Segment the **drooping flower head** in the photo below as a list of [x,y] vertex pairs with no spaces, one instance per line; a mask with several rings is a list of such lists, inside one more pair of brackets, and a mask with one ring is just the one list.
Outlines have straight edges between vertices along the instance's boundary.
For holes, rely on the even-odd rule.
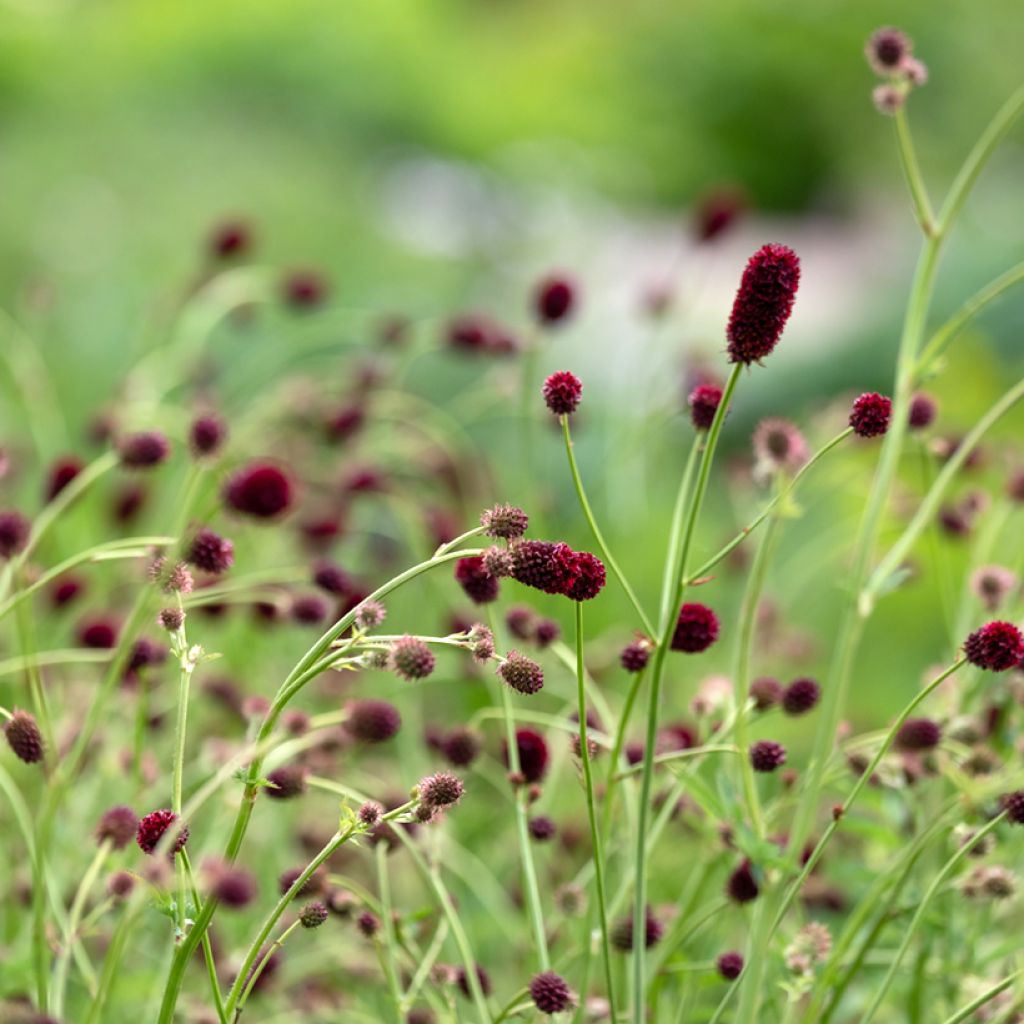
[[800,278],[800,261],[793,250],[784,245],[769,243],[757,251],[748,262],[742,276],[727,327],[728,353],[731,362],[749,364],[763,359],[773,351],[791,314]]

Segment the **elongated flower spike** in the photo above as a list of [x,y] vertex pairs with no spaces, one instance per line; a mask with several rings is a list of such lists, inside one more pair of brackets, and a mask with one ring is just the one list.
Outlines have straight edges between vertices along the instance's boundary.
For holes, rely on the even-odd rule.
[[795,252],[783,244],[768,243],[751,256],[743,272],[727,327],[728,353],[730,362],[748,364],[762,360],[774,350],[790,317],[800,280],[800,262]]

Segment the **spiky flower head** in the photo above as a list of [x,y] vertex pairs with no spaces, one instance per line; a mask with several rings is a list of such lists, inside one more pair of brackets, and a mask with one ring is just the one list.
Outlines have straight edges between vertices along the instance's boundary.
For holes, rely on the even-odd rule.
[[162,433],[155,431],[146,431],[125,436],[118,441],[117,448],[121,463],[125,467],[136,469],[145,469],[154,467],[166,461],[170,454],[170,445],[167,439]]
[[164,609],[159,613],[158,622],[161,626],[169,632],[175,632],[181,629],[185,620],[185,613],[181,608],[169,607]]
[[770,417],[759,422],[753,434],[753,447],[757,464],[755,472],[769,476],[777,472],[794,473],[806,463],[809,457],[809,453],[806,442],[796,425],[789,421],[778,417]]
[[497,546],[491,546],[484,550],[481,557],[485,571],[496,579],[511,577],[513,570],[512,556],[508,550]]
[[564,275],[556,274],[545,277],[539,282],[534,293],[534,311],[539,324],[550,328],[568,318],[572,312],[575,304],[576,290],[574,283]]
[[579,378],[569,371],[557,371],[549,376],[546,380],[543,387],[543,396],[546,404],[550,411],[557,416],[568,415],[572,414],[577,408],[581,399],[583,385]]
[[487,536],[499,539],[512,540],[522,537],[527,530],[529,521],[528,516],[522,508],[508,504],[500,504],[484,511],[481,515],[480,520]]
[[820,922],[812,921],[803,926],[786,949],[784,955],[786,965],[794,974],[805,975],[810,973],[815,965],[823,963],[828,959],[833,944],[828,927]]
[[785,688],[782,698],[782,706],[785,713],[791,716],[799,716],[813,709],[820,699],[820,686],[815,680],[804,676],[793,681]]
[[917,752],[935,749],[941,740],[942,730],[939,724],[929,718],[908,718],[896,733],[895,744],[900,751]]
[[512,566],[512,576],[516,581],[549,594],[562,595],[574,584],[578,573],[577,553],[565,543],[536,540],[521,540],[511,548]]
[[488,571],[481,556],[470,556],[457,560],[454,572],[455,578],[471,601],[477,604],[485,604],[493,602],[499,595],[499,580]]
[[518,692],[525,695],[531,695],[537,692],[543,687],[544,679],[543,670],[536,662],[517,651],[511,650],[498,666],[497,672],[507,685]]
[[308,929],[313,929],[317,928],[325,922],[329,914],[328,908],[321,901],[312,901],[304,906],[300,912],[299,916],[299,920],[303,928]]
[[224,498],[229,507],[238,513],[258,519],[273,519],[285,513],[293,502],[293,485],[290,477],[279,466],[266,462],[255,462],[242,467],[230,477],[224,490]]
[[436,664],[436,658],[426,643],[414,636],[406,635],[393,642],[389,654],[389,662],[392,669],[399,677],[411,681],[426,678],[433,672]]
[[24,763],[31,764],[42,761],[44,750],[43,738],[35,718],[29,711],[16,709],[4,726],[4,730],[8,745],[14,754]]
[[755,743],[750,747],[749,756],[751,765],[756,772],[771,773],[786,763],[786,749],[780,744],[766,739]]
[[575,1004],[575,998],[566,981],[559,975],[553,971],[545,971],[534,976],[531,980],[529,986],[530,996],[537,1010],[545,1014],[555,1014],[564,1012],[572,1008]]
[[746,365],[763,359],[774,350],[790,317],[800,280],[800,261],[794,251],[784,245],[769,243],[752,255],[744,270],[727,326],[729,361]]
[[591,600],[597,596],[606,584],[606,571],[603,562],[596,556],[589,552],[575,552],[575,565],[576,573],[575,578],[565,591],[565,596],[571,600],[582,602]]
[[225,572],[234,564],[234,550],[232,541],[221,536],[212,530],[204,527],[197,531],[188,549],[185,560],[200,570],[212,574],[220,574]]
[[380,700],[366,699],[353,702],[349,708],[345,728],[355,738],[366,743],[380,743],[392,738],[400,729],[401,719],[398,709],[392,704]]
[[696,430],[708,430],[712,424],[723,394],[722,388],[715,384],[709,383],[701,383],[694,387],[687,398],[692,424]]
[[716,961],[716,969],[721,978],[728,981],[732,981],[739,977],[742,972],[744,965],[744,959],[741,953],[737,951],[728,951],[719,955]]
[[974,665],[985,670],[999,672],[1008,670],[1019,664],[1024,656],[1024,637],[1019,629],[1011,623],[997,620],[989,623],[970,634],[964,643],[963,648],[968,661]]
[[494,656],[495,650],[494,635],[488,627],[476,622],[471,628],[468,635],[468,641],[471,653],[476,661],[487,662]]
[[369,939],[373,938],[379,932],[381,925],[381,921],[373,912],[366,910],[359,914],[356,920],[356,927],[363,936]]
[[857,435],[864,438],[871,438],[884,435],[888,430],[892,409],[891,399],[878,393],[864,393],[854,401],[849,418],[849,424]]
[[386,611],[384,605],[377,601],[368,599],[360,603],[356,608],[354,621],[357,628],[364,632],[374,629],[383,623],[386,617]]
[[27,518],[17,511],[7,510],[0,512],[0,557],[9,559],[23,550],[28,542],[31,531],[31,524]]
[[712,646],[719,637],[719,621],[714,611],[705,605],[698,603],[684,603],[680,608],[670,646],[672,650],[688,653],[700,653]]
[[1024,824],[1024,790],[1017,790],[1003,795],[1000,799],[1001,806],[1006,813],[1008,820],[1015,824]]
[[109,841],[114,849],[123,849],[135,836],[138,825],[138,818],[131,808],[124,805],[119,805],[109,808],[101,817],[94,832],[98,843]]
[[[178,815],[168,809],[159,809],[148,814],[139,821],[136,833],[136,840],[139,847],[147,854],[153,854],[158,844],[165,833],[178,819]],[[171,856],[183,849],[189,837],[188,826],[183,826],[178,834],[169,852]]]
[[453,805],[459,801],[464,793],[464,785],[461,779],[449,772],[442,771],[423,778],[417,786],[421,803],[433,808],[441,808]]
[[383,805],[376,801],[369,800],[363,803],[358,810],[357,814],[360,824],[367,828],[374,828],[379,824],[385,812]]

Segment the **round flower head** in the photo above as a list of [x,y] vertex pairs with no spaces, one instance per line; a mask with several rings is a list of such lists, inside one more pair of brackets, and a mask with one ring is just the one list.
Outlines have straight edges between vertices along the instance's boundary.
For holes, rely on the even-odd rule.
[[909,718],[899,729],[895,738],[895,746],[904,751],[916,752],[934,749],[940,743],[942,732],[941,728],[936,722],[926,718]]
[[303,928],[308,929],[316,929],[326,921],[329,913],[325,904],[319,901],[313,901],[304,906],[300,912],[299,916],[299,920]]
[[696,385],[689,395],[687,400],[690,410],[691,421],[696,430],[708,430],[711,426],[723,394],[721,387],[708,383]]
[[407,635],[402,637],[391,645],[389,656],[390,666],[398,676],[410,681],[426,678],[433,672],[436,662],[435,656],[423,641],[415,637]]
[[597,596],[606,584],[606,571],[603,562],[596,556],[589,552],[575,552],[575,565],[576,573],[575,578],[564,592],[565,596],[572,600],[580,602],[591,600]]
[[185,620],[185,612],[179,608],[169,607],[164,609],[159,613],[158,620],[159,624],[169,632],[175,632],[182,628]]
[[511,548],[512,564],[512,578],[521,583],[549,594],[565,594],[573,585],[579,572],[579,565],[577,554],[567,544],[536,540],[522,540]]
[[544,681],[543,671],[537,663],[518,652],[514,650],[509,652],[506,658],[502,660],[498,667],[497,672],[507,685],[514,690],[525,695],[531,695],[542,689]]
[[820,695],[820,687],[816,681],[810,678],[800,678],[795,680],[787,686],[782,695],[782,706],[785,713],[791,716],[799,716],[813,709],[819,701]]
[[572,312],[575,304],[575,286],[567,277],[552,275],[540,281],[534,293],[534,309],[537,321],[548,328],[568,318]]
[[1003,809],[1007,814],[1008,819],[1015,824],[1024,824],[1024,790],[1018,790],[1003,795],[1000,800],[1001,805]]
[[49,470],[44,491],[44,497],[45,501],[51,501],[61,493],[78,475],[84,467],[81,461],[74,456],[68,456],[58,460]]
[[546,404],[551,412],[558,416],[572,414],[578,407],[581,397],[583,385],[579,378],[568,371],[559,371],[550,375],[546,380],[543,387],[543,396]]
[[288,274],[283,281],[281,290],[284,301],[292,308],[296,310],[308,310],[319,306],[325,299],[327,292],[327,282],[318,272],[311,270],[296,270]]
[[872,91],[872,101],[878,113],[888,116],[893,116],[903,107],[906,97],[904,88],[892,83],[886,83],[876,86]]
[[124,871],[118,871],[108,877],[106,888],[108,895],[115,900],[122,900],[127,898],[133,890],[135,885],[135,878],[130,872]]
[[202,528],[195,534],[184,560],[202,571],[216,575],[227,571],[234,564],[234,551],[232,542],[207,528]]
[[365,600],[358,605],[355,611],[355,624],[358,629],[365,632],[374,629],[384,622],[386,615],[386,610],[380,602],[373,600]]
[[489,575],[497,579],[511,577],[513,569],[512,556],[507,549],[496,546],[491,546],[484,550],[481,556],[483,567]]
[[256,880],[251,873],[243,869],[226,864],[216,866],[213,870],[210,882],[210,893],[222,904],[231,909],[239,909],[249,905],[256,896],[257,890]]
[[251,230],[248,224],[239,220],[231,220],[216,226],[211,233],[208,244],[210,253],[215,259],[224,260],[243,255],[251,247],[252,241]]
[[567,983],[561,976],[552,971],[545,971],[534,976],[531,980],[529,986],[530,996],[537,1010],[545,1014],[555,1014],[564,1012],[572,1008],[575,1004],[574,996]]
[[227,426],[221,418],[211,414],[200,415],[192,421],[189,430],[189,445],[194,457],[212,456],[218,453],[223,446],[227,437]]
[[866,58],[873,71],[880,75],[892,75],[898,72],[905,59],[911,55],[912,43],[904,33],[892,27],[884,27],[875,31],[868,40],[865,51]]
[[726,895],[735,902],[741,904],[753,901],[759,894],[760,890],[749,860],[744,860],[728,877],[726,885]]
[[42,761],[44,749],[42,736],[36,720],[32,714],[23,710],[15,710],[4,726],[4,730],[8,745],[14,754],[24,763],[31,764]]
[[912,396],[908,416],[908,424],[910,429],[914,431],[920,431],[925,429],[933,423],[938,413],[938,407],[934,398],[930,395],[919,391]]
[[[136,835],[136,841],[139,847],[147,854],[153,854],[158,844],[165,833],[178,819],[177,815],[169,809],[161,809],[152,812],[141,819],[138,825]],[[184,847],[189,837],[189,830],[186,826],[181,828],[169,852],[172,856]]]
[[859,437],[869,438],[883,435],[888,431],[892,408],[891,399],[877,393],[866,393],[861,395],[854,401],[848,423]]
[[84,647],[95,649],[112,649],[117,643],[118,628],[112,620],[106,617],[97,616],[84,619],[79,625],[76,632],[79,643]]
[[288,475],[281,469],[273,464],[256,462],[245,466],[230,477],[225,488],[224,495],[227,504],[236,512],[259,519],[272,519],[286,512],[293,500],[293,485]]
[[358,810],[358,818],[361,824],[367,828],[374,828],[379,824],[385,812],[383,806],[378,802],[370,800],[363,803]]
[[535,841],[542,842],[550,841],[557,833],[557,827],[551,818],[543,815],[531,818],[528,822],[528,830],[530,835]]
[[453,805],[460,800],[464,792],[464,784],[458,777],[449,772],[442,771],[421,779],[418,788],[420,799],[427,807],[441,808]]
[[314,584],[323,591],[333,595],[342,596],[348,593],[352,586],[352,582],[347,573],[339,566],[328,559],[318,559],[312,567],[312,579]]
[[767,710],[779,704],[783,697],[783,687],[776,679],[768,677],[761,677],[752,681],[750,688],[750,694],[753,699],[756,710],[761,711]]
[[728,351],[731,362],[748,365],[769,355],[775,348],[792,311],[800,279],[800,263],[796,254],[784,245],[766,244],[752,256],[745,267],[727,326]]
[[769,475],[775,472],[795,473],[808,461],[809,454],[805,440],[796,426],[789,421],[779,418],[768,418],[759,422],[753,434],[753,447],[757,463],[756,472],[761,472]]
[[963,648],[968,661],[974,665],[985,670],[1000,672],[1010,669],[1018,665],[1024,657],[1024,638],[1018,628],[1011,623],[1003,621],[993,621],[970,634],[964,643]]
[[782,745],[768,740],[755,742],[750,748],[749,755],[751,765],[755,771],[765,773],[773,772],[786,763],[786,750]]
[[327,604],[323,598],[315,594],[306,594],[295,596],[291,603],[290,612],[292,620],[298,623],[308,625],[316,625],[322,622],[327,618],[329,611]]
[[436,1024],[436,1016],[430,1009],[423,1007],[415,1007],[410,1009],[405,1019],[405,1024]]
[[507,504],[494,506],[481,514],[480,521],[485,530],[487,536],[499,539],[513,540],[523,536],[527,529],[529,520],[527,514],[519,507]]
[[646,666],[650,657],[652,646],[651,641],[645,637],[640,637],[624,647],[620,653],[620,663],[627,672],[637,673],[643,670]]
[[[620,919],[613,925],[610,935],[611,944],[617,949],[624,952],[632,951],[634,944],[634,919],[632,914]],[[663,928],[648,906],[645,911],[645,927],[644,944],[646,948],[651,948],[662,938]]]
[[[549,757],[548,747],[543,735],[535,730],[528,728],[521,728],[516,731],[516,742],[520,772],[525,782],[530,783],[539,783],[543,778],[547,769]],[[510,765],[507,747],[505,753],[506,765]]]
[[488,662],[495,654],[495,649],[493,633],[487,626],[477,623],[472,626],[468,634],[468,644],[473,657],[477,662]]
[[1018,585],[1017,575],[1011,570],[999,565],[982,566],[973,572],[970,579],[971,589],[988,611],[996,611]]
[[713,610],[703,604],[695,603],[684,603],[680,609],[670,646],[672,650],[688,653],[699,653],[705,651],[717,640],[719,633],[719,621]]
[[440,751],[449,763],[457,767],[464,767],[473,763],[479,755],[481,748],[481,742],[476,733],[467,727],[457,727],[445,735],[441,740]]
[[350,706],[345,724],[346,730],[355,738],[366,743],[380,743],[392,738],[400,729],[401,719],[398,709],[393,705],[384,701],[368,699],[353,702]]
[[1,511],[0,516],[0,557],[8,559],[21,552],[27,544],[31,531],[31,525],[28,519],[18,512],[14,511]]
[[266,788],[267,797],[277,800],[285,800],[294,798],[303,794],[306,790],[306,770],[299,764],[286,764],[268,773],[266,778],[269,785]]
[[[492,989],[492,985],[489,975],[483,967],[478,964],[476,966],[476,973],[481,991],[484,996],[490,996]],[[471,992],[467,974],[465,968],[460,966],[457,970],[455,980],[460,991],[466,998],[470,998]]]
[[471,556],[457,560],[455,568],[455,578],[471,601],[477,604],[485,604],[495,601],[499,594],[499,582],[497,578],[489,573],[481,556]]
[[149,431],[129,435],[120,439],[116,445],[123,466],[136,469],[151,468],[164,462],[170,456],[170,446],[166,437],[161,432]]
[[111,808],[103,814],[96,828],[95,834],[98,842],[109,841],[114,849],[123,849],[131,840],[135,836],[138,825],[138,818],[129,806],[119,805]]
[[546,648],[556,641],[561,635],[561,627],[555,620],[547,618],[537,620],[533,633],[533,639],[539,648]]
[[899,70],[902,77],[912,86],[918,87],[926,84],[928,80],[928,71],[927,67],[923,62],[916,58],[908,56],[902,62]]
[[730,951],[720,954],[716,961],[716,969],[721,978],[728,981],[732,981],[739,977],[742,972],[744,965],[744,959],[741,953],[737,951]]

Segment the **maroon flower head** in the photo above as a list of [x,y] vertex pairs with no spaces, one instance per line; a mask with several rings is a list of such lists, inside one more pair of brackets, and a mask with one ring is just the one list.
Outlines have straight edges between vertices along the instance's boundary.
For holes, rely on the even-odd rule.
[[813,709],[820,699],[820,686],[814,679],[804,677],[794,680],[785,689],[782,696],[782,706],[785,713],[791,716],[799,716]]
[[796,254],[784,245],[766,244],[752,256],[745,267],[727,326],[728,351],[731,362],[748,365],[771,354],[778,342],[791,313],[800,279],[800,263]]
[[302,927],[306,929],[314,929],[320,926],[327,920],[329,912],[325,904],[318,901],[313,901],[304,906],[300,912],[299,919]]
[[0,557],[9,559],[23,550],[28,542],[31,531],[31,525],[28,519],[18,512],[9,510],[0,512]]
[[[152,812],[141,819],[137,827],[136,840],[139,847],[147,854],[153,854],[164,833],[177,821],[178,816],[169,809],[161,809]],[[186,825],[181,830],[174,842],[172,848],[169,852],[172,856],[183,848],[190,834]]]
[[1024,657],[1024,637],[1019,629],[1011,623],[1003,621],[992,621],[969,635],[964,644],[963,648],[968,661],[974,665],[985,670],[1000,672],[1016,667]]
[[[547,769],[549,757],[548,746],[544,737],[540,732],[529,728],[519,728],[516,733],[516,743],[521,774],[527,783],[538,783],[543,779]],[[506,744],[505,755],[505,761],[507,766],[511,767]]]
[[222,904],[230,909],[239,909],[250,904],[256,895],[257,888],[255,879],[251,873],[241,868],[225,865],[213,870],[210,887],[211,894]]
[[22,761],[29,764],[40,762],[43,758],[44,747],[41,733],[35,718],[30,712],[16,709],[4,726],[5,735],[9,746],[13,753]]
[[486,510],[481,514],[480,521],[485,530],[486,535],[493,538],[511,540],[518,539],[524,535],[528,527],[529,520],[527,514],[520,507],[506,504],[495,506]]
[[888,431],[892,408],[891,399],[878,393],[866,393],[861,395],[854,401],[848,423],[859,437],[869,438],[883,435]]
[[726,895],[735,902],[741,904],[753,901],[759,894],[760,890],[749,860],[744,860],[728,877],[726,885]]
[[350,707],[345,726],[348,732],[358,740],[368,743],[378,743],[386,741],[396,735],[401,725],[401,718],[397,708],[388,702],[370,699],[355,701]]
[[357,434],[364,424],[366,419],[366,409],[360,402],[345,405],[331,413],[324,424],[326,435],[328,440],[336,443],[345,441]]
[[339,566],[327,559],[321,559],[313,564],[312,579],[316,586],[328,593],[339,596],[343,596],[351,590],[352,582],[347,573]]
[[576,289],[572,281],[561,275],[552,275],[540,281],[534,293],[534,311],[539,324],[550,328],[568,318],[572,313],[576,300]]
[[307,771],[299,764],[285,764],[268,773],[266,779],[268,784],[265,788],[267,796],[276,800],[285,800],[294,798],[303,794],[306,790],[306,783]]
[[548,618],[542,618],[537,621],[533,631],[533,639],[539,648],[544,648],[549,646],[553,643],[561,636],[561,627],[555,620]]
[[82,620],[77,629],[77,638],[81,646],[93,649],[111,649],[116,645],[118,633],[118,627],[112,619],[102,616],[95,616]]
[[881,75],[891,75],[899,71],[902,64],[912,53],[912,43],[904,33],[892,27],[884,27],[875,31],[870,37],[866,46],[865,55],[872,70]]
[[57,580],[50,589],[49,594],[51,602],[54,608],[62,608],[79,597],[85,588],[85,583],[83,578],[69,574]]
[[169,632],[175,632],[181,628],[185,619],[185,614],[180,608],[169,607],[164,609],[159,613],[158,622],[161,626]]
[[732,981],[739,977],[742,972],[744,965],[744,959],[741,953],[737,951],[728,951],[723,953],[717,958],[716,965],[717,971],[721,978],[728,981]]
[[146,431],[125,436],[118,441],[117,448],[123,466],[136,469],[151,468],[164,462],[170,456],[170,445],[167,439],[162,433],[154,431]]
[[406,635],[393,642],[389,654],[390,665],[394,672],[402,678],[410,681],[426,678],[433,672],[436,662],[435,657],[426,643],[416,637]]
[[536,662],[513,649],[501,662],[498,667],[497,672],[507,685],[514,690],[525,695],[532,695],[542,689],[544,681],[543,671]]
[[723,394],[721,387],[707,382],[694,387],[687,399],[690,410],[691,420],[696,430],[708,430],[711,426]]
[[942,730],[938,723],[926,718],[910,718],[900,727],[895,738],[895,745],[902,750],[912,752],[924,751],[934,749],[941,740]]
[[228,570],[234,563],[234,549],[231,541],[204,527],[195,534],[185,557],[186,561],[200,570],[212,574],[220,574]]
[[746,198],[740,190],[733,188],[718,188],[704,195],[698,203],[695,211],[694,230],[697,240],[701,242],[709,242],[723,233],[742,215],[746,206]]
[[370,800],[363,803],[360,807],[357,815],[361,825],[369,829],[375,828],[381,821],[385,812],[383,805],[378,802]]
[[76,456],[66,456],[56,461],[51,467],[48,474],[44,490],[44,500],[51,501],[69,484],[75,479],[84,467],[82,462]]
[[440,744],[440,751],[449,763],[456,767],[465,767],[473,763],[480,753],[481,743],[476,733],[467,727],[457,727],[442,737]]
[[208,244],[210,253],[215,259],[224,260],[244,254],[250,247],[252,242],[251,231],[248,224],[239,220],[230,220],[216,226],[211,233]]
[[719,621],[713,610],[703,604],[695,603],[684,603],[680,609],[670,646],[672,650],[688,653],[699,653],[705,651],[717,640],[719,633]]
[[646,667],[652,650],[652,643],[647,637],[639,637],[621,650],[620,657],[620,663],[625,670],[632,673],[640,672]]
[[287,511],[293,501],[293,486],[290,478],[282,469],[270,463],[254,462],[237,471],[228,481],[224,493],[227,504],[237,512],[259,519],[272,519]]
[[282,296],[287,305],[296,310],[310,310],[322,304],[326,297],[327,291],[327,283],[323,276],[312,270],[296,270],[287,275],[282,284]]
[[546,380],[543,387],[543,396],[546,404],[551,412],[558,416],[572,414],[578,406],[581,398],[583,385],[579,378],[569,371],[557,371],[549,376]]
[[163,664],[167,657],[167,649],[165,645],[158,642],[149,637],[143,636],[137,639],[133,645],[127,666],[127,672],[138,672],[145,668]]
[[194,456],[198,457],[215,455],[220,451],[227,437],[227,425],[221,418],[211,414],[197,416],[190,425],[189,434],[189,445]]
[[542,842],[550,841],[557,833],[557,827],[551,818],[543,815],[532,817],[528,822],[528,830],[530,835],[535,841]]
[[528,641],[533,635],[537,617],[533,609],[525,605],[514,605],[507,610],[505,618],[507,627],[510,633],[519,640]]
[[457,803],[461,798],[464,792],[464,785],[461,779],[449,772],[441,771],[422,779],[418,786],[421,801],[429,807],[436,808],[448,807]]
[[786,750],[782,745],[768,740],[763,740],[753,744],[749,751],[750,762],[755,772],[772,773],[786,762]]
[[1013,824],[1024,824],[1024,790],[1018,790],[1003,795],[999,801],[1008,818]]
[[[611,929],[610,938],[613,947],[623,952],[632,951],[634,943],[634,919],[632,914],[618,920]],[[645,928],[644,943],[646,948],[654,947],[661,938],[663,933],[663,928],[648,906],[645,912]]]
[[328,606],[325,600],[318,594],[305,594],[296,596],[291,603],[290,612],[293,621],[303,625],[317,625],[325,621],[329,612]]
[[512,566],[512,578],[521,583],[549,594],[565,595],[573,585],[580,570],[577,553],[565,543],[536,540],[524,540],[515,544],[511,550]]
[[598,557],[588,552],[575,552],[576,574],[573,581],[564,592],[569,599],[580,602],[591,600],[597,596],[606,584],[606,573],[604,564]]
[[455,578],[471,601],[477,604],[484,604],[492,602],[499,596],[499,580],[488,572],[481,556],[471,556],[457,560],[455,567]]
[[572,1008],[575,1004],[574,996],[567,983],[562,977],[553,971],[545,971],[534,976],[529,983],[529,990],[530,996],[537,1010],[544,1014],[555,1014],[564,1012]]
[[138,818],[129,806],[117,805],[107,810],[100,819],[96,828],[95,835],[98,842],[109,841],[114,849],[123,849],[131,840],[135,836],[138,824]]
[[912,396],[908,416],[908,423],[911,430],[917,431],[924,430],[933,423],[937,415],[938,409],[937,403],[933,397],[923,392],[918,392]]

